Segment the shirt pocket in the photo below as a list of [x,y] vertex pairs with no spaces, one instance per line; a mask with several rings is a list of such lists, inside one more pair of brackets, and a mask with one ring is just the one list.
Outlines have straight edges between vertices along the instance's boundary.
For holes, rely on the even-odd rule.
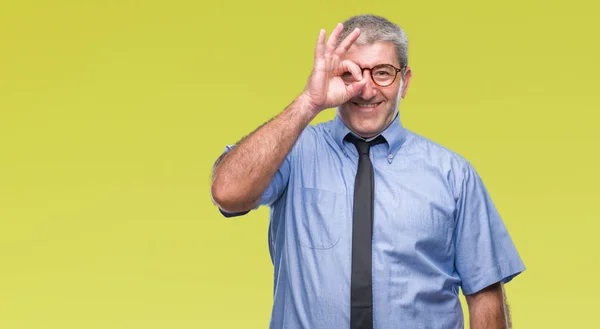
[[293,232],[298,244],[303,247],[314,249],[328,249],[334,247],[340,239],[346,212],[345,207],[346,197],[345,195],[321,189],[301,187],[294,192],[299,194],[298,202],[295,206],[293,212]]

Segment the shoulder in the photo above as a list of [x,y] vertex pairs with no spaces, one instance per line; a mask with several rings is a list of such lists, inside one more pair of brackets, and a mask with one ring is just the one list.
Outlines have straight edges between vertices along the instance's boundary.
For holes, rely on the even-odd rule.
[[331,135],[331,127],[334,121],[330,120],[331,121],[327,121],[314,124],[308,125],[301,134],[299,138],[306,138],[304,139],[311,138],[315,140],[323,139],[327,135]]
[[341,150],[339,146],[335,141],[331,132],[330,125],[330,121],[307,126],[299,136],[289,155],[289,159],[291,167],[294,172],[310,173],[315,171],[322,170],[327,167],[336,168],[342,164],[339,161]]
[[401,150],[406,157],[415,161],[414,165],[419,166],[424,166],[434,170],[445,177],[452,188],[456,197],[460,192],[460,187],[467,173],[474,170],[470,162],[461,154],[443,145],[417,133],[407,129],[406,140]]
[[406,139],[405,144],[407,152],[415,154],[421,154],[421,155],[432,159],[436,159],[442,162],[450,162],[463,167],[469,163],[467,159],[462,155],[455,151],[422,135],[407,129]]
[[294,147],[295,151],[304,153],[307,151],[312,151],[310,152],[318,151],[320,145],[323,145],[327,143],[330,138],[332,141],[331,129],[332,121],[327,121],[325,122],[319,123],[312,125],[308,125],[302,132],[298,138]]

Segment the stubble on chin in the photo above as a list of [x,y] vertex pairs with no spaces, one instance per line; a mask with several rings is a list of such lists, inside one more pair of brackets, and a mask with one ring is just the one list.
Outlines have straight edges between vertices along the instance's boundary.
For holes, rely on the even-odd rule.
[[[350,109],[346,107],[344,108],[340,106],[337,109],[337,114],[345,125],[352,131],[363,138],[371,138],[383,132],[391,123],[395,117],[398,108],[392,109],[384,119],[375,118],[361,118],[357,115],[353,116]],[[372,121],[376,121],[375,125]]]

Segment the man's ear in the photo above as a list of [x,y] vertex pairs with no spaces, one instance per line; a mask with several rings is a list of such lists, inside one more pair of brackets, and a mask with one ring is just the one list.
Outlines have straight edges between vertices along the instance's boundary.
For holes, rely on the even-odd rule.
[[407,66],[406,68],[406,72],[405,74],[403,87],[401,91],[401,96],[404,100],[412,75],[412,72],[410,67]]

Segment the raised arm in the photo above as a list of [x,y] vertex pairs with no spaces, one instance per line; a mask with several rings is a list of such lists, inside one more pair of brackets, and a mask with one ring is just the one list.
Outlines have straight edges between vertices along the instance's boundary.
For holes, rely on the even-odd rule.
[[[342,24],[338,24],[325,44],[326,34],[324,30],[320,31],[315,50],[313,70],[303,93],[294,100],[284,111],[243,139],[230,151],[221,156],[214,164],[211,191],[213,201],[225,212],[244,212],[255,207],[275,174],[301,133],[315,116],[322,110],[340,105],[359,93],[367,81],[362,75],[360,68],[353,62],[341,59],[360,34],[358,29],[352,32],[337,46],[337,41],[343,29]],[[351,72],[356,81],[347,86],[339,76],[346,72]]]

